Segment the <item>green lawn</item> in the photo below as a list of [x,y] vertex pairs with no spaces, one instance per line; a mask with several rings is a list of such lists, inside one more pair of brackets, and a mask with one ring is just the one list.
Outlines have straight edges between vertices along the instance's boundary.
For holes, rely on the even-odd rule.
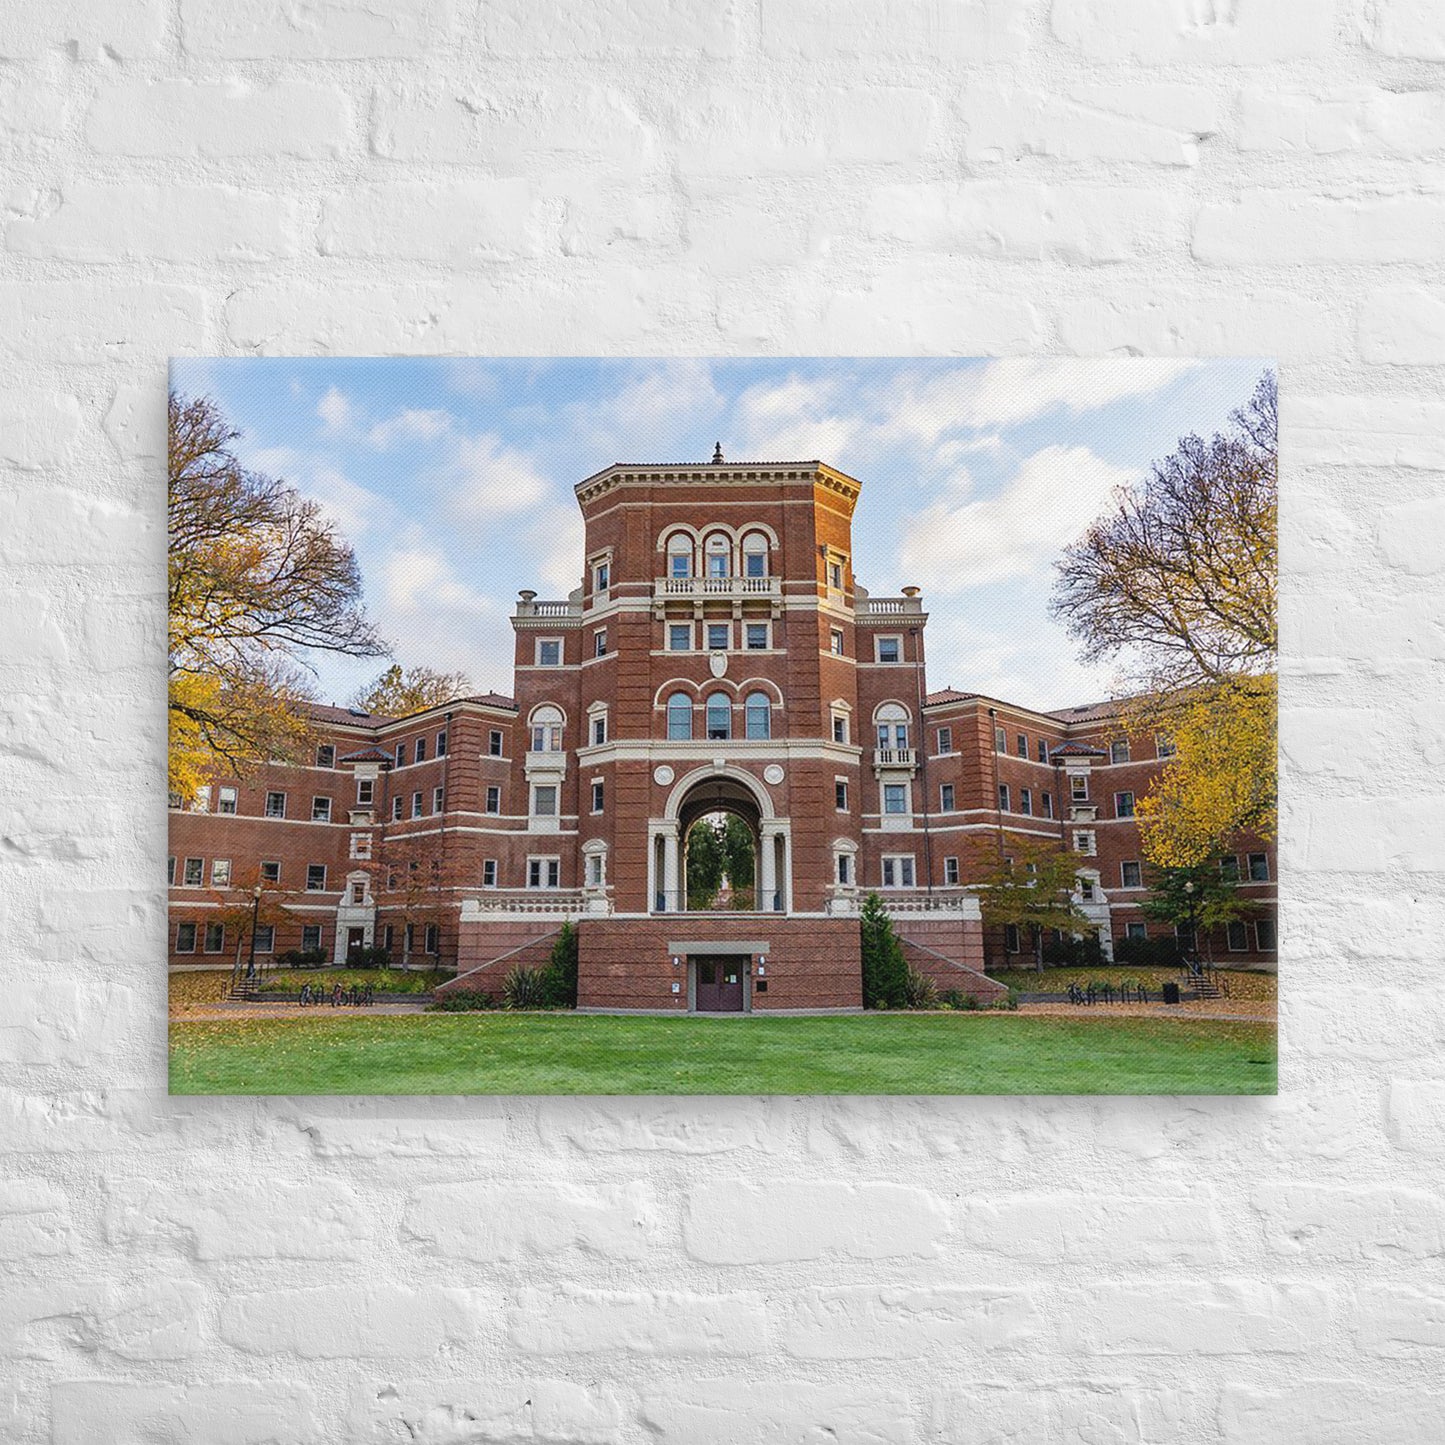
[[172,1021],[170,1087],[177,1094],[1033,1094],[1267,1094],[1276,1091],[1275,1034],[1273,1024],[1175,1019],[1064,1018],[983,1013],[715,1019],[498,1013]]
[[[1122,978],[1142,983],[1155,995],[1167,981],[1181,982],[1181,975],[1178,969],[1108,964],[1096,967],[1059,966],[1045,968],[1042,973],[1030,968],[991,971],[989,976],[1006,985],[1027,993],[1066,993],[1072,982],[1086,988],[1093,980],[1103,980],[1116,987]],[[1219,969],[1221,976],[1228,983],[1230,999],[1273,1001],[1277,1000],[1277,976],[1269,973],[1240,970]]]

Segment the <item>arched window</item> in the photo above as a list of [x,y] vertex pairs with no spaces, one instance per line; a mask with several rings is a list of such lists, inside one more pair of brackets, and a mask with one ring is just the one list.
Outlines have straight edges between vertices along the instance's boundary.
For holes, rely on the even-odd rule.
[[725,693],[717,692],[709,696],[706,703],[706,736],[708,740],[725,740],[731,737],[731,701]]
[[706,575],[711,578],[725,578],[731,575],[731,563],[729,539],[723,534],[714,534],[707,539],[705,550]]
[[751,578],[762,578],[769,575],[768,560],[768,540],[763,534],[754,532],[746,537],[743,544],[744,568],[744,576]]
[[531,752],[553,752],[563,750],[563,716],[558,708],[547,705],[536,708],[531,716]]
[[771,701],[767,694],[762,692],[754,692],[745,699],[745,737],[749,739],[768,739],[771,735]]
[[910,713],[899,703],[884,703],[877,709],[874,716],[877,732],[877,746],[881,749],[906,749],[910,746],[909,739]]
[[691,537],[684,533],[676,533],[668,539],[667,545],[668,567],[667,575],[672,578],[689,578],[692,574],[693,546]]
[[667,735],[670,740],[690,740],[692,736],[692,699],[686,692],[676,692],[669,697],[667,705]]

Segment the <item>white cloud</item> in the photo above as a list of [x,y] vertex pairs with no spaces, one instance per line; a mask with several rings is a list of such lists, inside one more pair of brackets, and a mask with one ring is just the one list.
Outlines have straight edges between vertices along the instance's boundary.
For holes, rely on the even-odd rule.
[[367,443],[380,450],[386,450],[400,440],[433,440],[449,430],[454,419],[446,409],[408,409],[372,425],[367,434]]
[[956,504],[945,498],[933,501],[909,520],[899,549],[899,576],[936,593],[949,594],[1011,578],[1042,575],[1063,547],[1076,538],[1099,513],[1115,488],[1135,480],[1138,474],[1110,464],[1085,447],[1050,446],[1027,457],[1014,476],[997,495]]
[[391,500],[356,483],[334,468],[322,466],[315,468],[304,493],[316,501],[349,541],[355,542],[371,533],[393,530],[401,514]]
[[539,470],[531,457],[504,444],[494,433],[457,437],[448,461],[435,480],[451,511],[458,520],[474,523],[499,515],[523,511],[544,501],[554,490],[551,480]]
[[715,422],[723,412],[724,400],[715,383],[712,365],[707,360],[679,359],[648,363],[642,371],[629,371],[621,384],[586,403],[569,405],[564,411],[564,424],[575,436],[575,453],[586,471],[618,461],[703,461],[704,457],[690,458],[681,451],[684,434]]
[[329,432],[338,433],[347,430],[352,424],[357,414],[348,396],[336,386],[331,385],[317,406],[316,413]]
[[838,407],[840,383],[826,379],[807,380],[792,375],[781,383],[756,385],[745,390],[738,400],[734,419],[740,435],[732,453],[739,460],[779,461],[821,459],[840,464],[844,454],[856,443],[867,427],[862,413]]
[[526,544],[531,555],[537,559],[535,576],[539,585],[544,586],[555,596],[564,597],[581,584],[585,549],[584,523],[580,510],[573,502],[546,507],[527,530]]

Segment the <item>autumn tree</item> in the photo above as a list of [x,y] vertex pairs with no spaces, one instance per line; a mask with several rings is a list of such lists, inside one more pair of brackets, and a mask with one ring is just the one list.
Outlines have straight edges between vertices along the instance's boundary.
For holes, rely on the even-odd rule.
[[1113,505],[1060,560],[1052,609],[1091,656],[1121,658],[1141,696],[1126,720],[1129,727],[1169,734],[1177,757],[1138,809],[1144,855],[1158,866],[1189,866],[1215,854],[1222,840],[1241,829],[1272,837],[1276,802],[1277,387],[1273,373],[1262,375],[1248,404],[1232,413],[1230,428],[1208,440],[1186,436],[1172,455],[1154,464],[1144,484],[1117,492]]
[[1077,882],[1078,857],[1060,848],[1020,838],[1009,842],[1013,855],[1002,858],[989,854],[980,857],[974,875],[978,880],[982,921],[989,927],[1014,926],[1033,935],[1036,969],[1043,970],[1043,935],[1048,929],[1078,934],[1092,925],[1073,900]]
[[244,468],[231,446],[238,436],[213,400],[170,394],[168,410],[168,578],[169,788],[188,800],[219,763],[234,773],[263,758],[297,758],[311,740],[303,709],[310,692],[309,652],[370,656],[387,651],[360,608],[361,581],[354,554],[323,517],[317,503],[302,498],[289,484]]
[[1187,929],[1192,937],[1192,952],[1198,956],[1199,930],[1204,930],[1206,945],[1212,930],[1235,920],[1245,912],[1245,906],[1233,881],[1225,877],[1215,858],[1186,867],[1149,868],[1145,881],[1151,892],[1140,904],[1141,911],[1150,919]]
[[401,717],[449,702],[472,691],[473,687],[469,678],[462,672],[443,672],[420,666],[405,669],[394,663],[370,684],[358,690],[352,700],[354,705],[370,713],[391,717]]

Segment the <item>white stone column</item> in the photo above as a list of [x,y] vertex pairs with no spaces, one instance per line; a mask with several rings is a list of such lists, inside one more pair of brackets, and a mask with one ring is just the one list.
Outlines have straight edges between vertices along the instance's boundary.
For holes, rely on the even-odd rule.
[[679,864],[680,842],[677,829],[673,828],[664,837],[664,879],[665,903],[666,911],[679,911],[682,905],[679,896]]
[[762,896],[759,902],[761,908],[770,911],[774,908],[774,895],[777,889],[774,834],[765,829],[760,831],[759,846],[759,879]]

